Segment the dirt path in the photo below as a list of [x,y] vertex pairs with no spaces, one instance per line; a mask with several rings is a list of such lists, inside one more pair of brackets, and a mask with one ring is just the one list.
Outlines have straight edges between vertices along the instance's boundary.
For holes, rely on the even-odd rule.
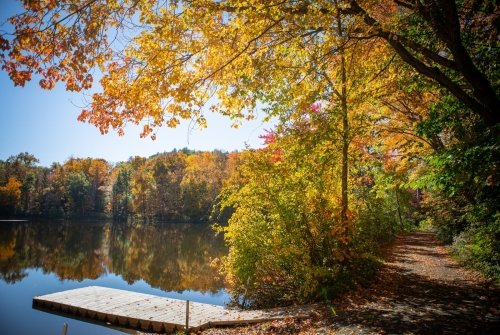
[[432,233],[418,232],[400,236],[391,249],[385,263],[378,273],[376,281],[368,288],[351,292],[334,303],[337,311],[336,317],[325,308],[320,308],[312,318],[305,320],[285,320],[239,328],[215,329],[204,330],[203,334],[379,334],[500,334],[500,291],[492,287],[478,274],[460,267],[450,257],[445,247],[439,244]]
[[492,287],[478,274],[460,267],[449,255],[445,247],[439,244],[432,233],[419,232],[400,236],[396,241],[384,265],[378,274],[376,282],[368,289],[352,293],[346,300],[333,328],[342,332],[352,328],[358,329],[358,333],[433,334],[500,334],[500,302],[499,291]]

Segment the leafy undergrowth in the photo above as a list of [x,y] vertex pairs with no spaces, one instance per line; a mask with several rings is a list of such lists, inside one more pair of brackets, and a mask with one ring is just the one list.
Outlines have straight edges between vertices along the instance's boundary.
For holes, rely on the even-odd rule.
[[309,318],[301,320],[292,318],[242,327],[208,329],[197,333],[204,335],[270,334],[386,334],[390,333],[405,334],[491,334],[500,333],[500,290],[478,273],[460,267],[449,255],[445,247],[438,243],[433,234],[426,232],[417,232],[400,236],[389,251],[385,262],[371,286],[350,291],[333,302],[334,312],[326,306],[318,308]]

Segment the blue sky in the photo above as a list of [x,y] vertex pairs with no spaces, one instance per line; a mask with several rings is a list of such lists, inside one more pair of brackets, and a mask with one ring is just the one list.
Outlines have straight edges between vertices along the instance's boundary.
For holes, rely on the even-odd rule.
[[[84,103],[84,94],[65,91],[63,84],[59,83],[52,91],[42,90],[38,85],[39,78],[35,77],[24,87],[15,87],[4,71],[0,70],[0,159],[4,160],[21,152],[28,152],[35,155],[40,161],[40,165],[48,166],[53,162],[63,162],[70,157],[84,157],[103,158],[112,162],[119,162],[136,155],[147,157],[158,152],[169,151],[175,148],[180,149],[185,147],[196,150],[209,150],[218,149],[226,151],[241,150],[247,144],[251,147],[260,147],[263,141],[257,137],[264,133],[264,128],[271,128],[271,125],[262,123],[263,113],[259,113],[257,119],[245,122],[237,129],[231,128],[231,122],[228,118],[207,111],[208,128],[203,130],[192,129],[187,120],[175,129],[164,127],[158,131],[156,142],[148,138],[143,139],[139,137],[140,127],[128,126],[123,137],[113,132],[103,135],[93,126],[76,120]],[[4,22],[7,17],[16,11],[15,0],[0,0],[0,22]]]

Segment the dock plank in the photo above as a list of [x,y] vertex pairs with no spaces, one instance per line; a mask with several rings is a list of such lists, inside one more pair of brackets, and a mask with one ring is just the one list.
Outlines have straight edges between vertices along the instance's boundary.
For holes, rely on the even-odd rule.
[[[95,286],[81,288],[54,293],[32,298],[34,308],[52,310],[86,317],[108,322],[112,324],[150,331],[168,331],[185,328],[186,310],[186,301],[117,289]],[[280,309],[257,311],[245,311],[225,309],[221,306],[195,302],[190,302],[189,329],[197,329],[220,325],[235,325],[266,321],[284,318],[292,315],[306,317],[312,310],[292,310]]]

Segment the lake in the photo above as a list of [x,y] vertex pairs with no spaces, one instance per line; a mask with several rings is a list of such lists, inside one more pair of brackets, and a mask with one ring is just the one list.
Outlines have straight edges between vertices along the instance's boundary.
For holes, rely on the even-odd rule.
[[68,335],[109,334],[121,334],[133,332],[108,327],[32,309],[32,297],[64,290],[94,285],[123,289],[162,296],[221,305],[229,302],[229,295],[224,289],[223,281],[214,268],[210,266],[211,260],[223,256],[226,252],[222,237],[216,236],[207,224],[126,224],[95,222],[14,222],[0,221],[0,335],[39,334],[60,335],[64,323],[68,324]]

